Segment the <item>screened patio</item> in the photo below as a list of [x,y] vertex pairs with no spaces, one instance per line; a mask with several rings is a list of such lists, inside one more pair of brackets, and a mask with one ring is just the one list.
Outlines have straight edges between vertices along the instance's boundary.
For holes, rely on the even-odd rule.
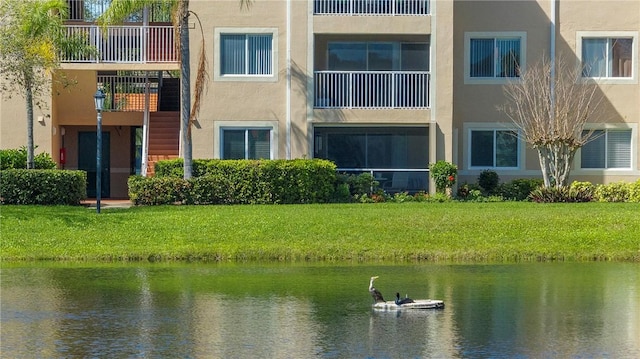
[[314,130],[314,157],[331,160],[336,164],[339,172],[354,174],[369,173],[378,181],[381,188],[388,192],[414,192],[428,191],[428,149],[429,145],[428,132],[428,127],[407,126],[381,127],[368,127],[360,126],[346,127],[342,126],[328,127],[317,126]]

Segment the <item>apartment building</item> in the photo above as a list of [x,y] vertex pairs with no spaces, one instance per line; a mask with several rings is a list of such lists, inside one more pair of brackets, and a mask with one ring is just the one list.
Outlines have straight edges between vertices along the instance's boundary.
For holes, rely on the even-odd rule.
[[[255,0],[249,8],[241,8],[239,1],[190,0],[190,9],[199,16],[203,29],[193,16],[190,27],[191,71],[195,73],[200,40],[204,37],[209,77],[202,107],[192,128],[193,158],[326,158],[334,161],[342,172],[371,172],[389,192],[429,190],[428,164],[441,159],[457,163],[461,181],[474,182],[481,170],[494,169],[503,180],[540,176],[537,153],[516,137],[517,130],[497,107],[505,103],[502,86],[544,55],[561,54],[580,66],[589,63],[579,81],[597,81],[605,98],[606,119],[591,125],[599,136],[578,152],[571,179],[603,183],[640,178],[639,134],[640,114],[639,56],[640,2],[629,0],[607,1],[547,0],[510,1],[414,0]],[[127,197],[126,179],[130,174],[151,172],[154,161],[179,156],[179,66],[172,26],[161,8],[133,15],[125,25],[100,28],[93,23],[110,0],[69,0],[71,12],[67,27],[69,34],[81,34],[98,49],[98,55],[81,58],[67,53],[61,70],[78,83],[66,89],[54,84],[48,107],[36,114],[35,139],[39,151],[50,152],[62,168],[87,170],[89,179],[88,194],[94,196],[96,120],[93,97],[97,87],[105,88],[108,106],[103,115],[103,197]],[[16,148],[27,143],[22,99],[6,100],[2,94],[0,129],[1,148]]]

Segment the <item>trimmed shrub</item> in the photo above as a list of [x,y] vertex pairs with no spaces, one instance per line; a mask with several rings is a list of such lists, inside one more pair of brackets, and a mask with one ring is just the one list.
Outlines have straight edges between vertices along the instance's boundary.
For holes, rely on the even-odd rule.
[[128,181],[129,195],[130,200],[136,205],[164,205],[180,203],[185,203],[188,196],[190,186],[189,182],[181,178],[171,177],[150,177],[146,178],[141,176],[131,176]]
[[[184,178],[184,163],[182,157],[177,159],[157,161],[154,166],[155,176],[164,177],[171,177]],[[211,161],[215,160],[210,160],[194,159],[192,162],[192,177],[198,177],[206,175],[207,164]]]
[[337,203],[346,203],[351,201],[352,197],[350,191],[349,185],[346,183],[337,183],[335,191],[331,201]]
[[233,198],[231,190],[232,187],[227,178],[219,175],[204,175],[206,176],[196,177],[191,179],[191,194],[188,198],[187,204],[211,205],[220,204],[228,204],[233,203]]
[[351,174],[341,173],[336,176],[337,183],[336,181],[338,187],[342,184],[346,184],[349,190],[350,196],[354,198],[372,194],[372,192],[378,189],[379,184],[371,174],[369,173]]
[[156,167],[159,171],[153,180],[133,177],[129,182],[129,195],[134,204],[166,204],[175,203],[198,204],[260,204],[283,203],[314,203],[329,202],[335,198],[336,171],[333,162],[322,160],[198,160],[194,161],[193,177],[187,181],[182,180],[182,160],[159,161]]
[[[26,147],[22,147],[19,149],[8,149],[0,150],[0,170],[15,169],[27,169],[27,152]],[[52,159],[48,153],[41,153],[34,155],[34,169],[53,169],[57,168],[57,164]]]
[[86,171],[68,170],[9,169],[0,171],[0,200],[3,204],[36,205],[79,205],[81,200],[86,198]]
[[629,184],[629,202],[636,202],[636,203],[640,202],[640,180],[636,181],[636,182]]
[[487,169],[488,170],[483,170],[477,178],[478,184],[483,190],[485,194],[495,194],[499,183],[499,175],[495,171]]
[[630,187],[628,183],[622,182],[614,182],[606,185],[602,184],[596,186],[594,194],[595,200],[602,202],[627,202],[630,197]]
[[541,179],[516,179],[509,182],[499,185],[496,192],[497,194],[507,200],[523,201],[529,199],[529,196],[533,190],[542,186],[544,181]]
[[284,160],[262,161],[257,162],[260,167],[255,171],[259,179],[258,190],[263,193],[264,203],[310,203],[329,202],[335,190],[336,168],[332,162],[324,160],[316,160],[298,159],[296,160]]

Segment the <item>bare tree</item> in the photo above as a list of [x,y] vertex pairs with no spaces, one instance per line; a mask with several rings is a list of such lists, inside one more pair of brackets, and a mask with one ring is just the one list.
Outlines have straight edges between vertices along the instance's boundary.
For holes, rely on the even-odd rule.
[[519,135],[524,141],[537,150],[545,187],[561,188],[567,186],[572,164],[577,150],[591,140],[594,134],[592,130],[586,129],[586,123],[603,121],[597,114],[604,97],[597,84],[592,81],[587,81],[581,78],[582,69],[569,63],[565,57],[559,56],[554,63],[546,55],[541,60],[520,73],[520,77],[503,86],[507,103],[499,109],[504,112],[519,130]]

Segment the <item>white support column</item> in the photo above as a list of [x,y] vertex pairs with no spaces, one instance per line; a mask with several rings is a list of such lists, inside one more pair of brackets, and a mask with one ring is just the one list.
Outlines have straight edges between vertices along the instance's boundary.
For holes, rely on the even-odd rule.
[[555,82],[556,60],[556,29],[557,13],[556,15],[557,5],[556,0],[551,0],[551,9],[550,36],[550,66],[551,64],[550,73],[550,90],[552,115],[555,116]]
[[[429,145],[428,148],[429,153],[428,154],[429,163],[435,163],[437,160],[437,122],[436,91],[437,71],[436,73],[437,56],[435,56],[435,52],[437,40],[436,41],[437,28],[436,1],[430,1],[431,23],[431,32],[429,44],[430,61],[429,62],[430,66],[429,70],[431,75],[428,83],[429,89],[429,104],[431,116],[429,123],[428,134]],[[435,183],[431,177],[430,173],[428,173],[428,179],[429,183],[428,187],[430,195],[435,193]]]
[[286,71],[286,143],[285,150],[286,154],[285,157],[287,160],[291,159],[292,154],[291,153],[291,0],[286,0]]
[[[143,135],[141,161],[141,175],[145,177],[147,176],[148,159],[149,134],[150,114],[150,93],[149,72],[145,70],[145,99],[143,117]],[[146,37],[146,33],[148,30],[149,14],[148,9],[146,6],[143,11],[143,23],[144,27],[143,36],[144,40]],[[142,51],[146,54],[146,43],[143,39],[143,47]]]
[[148,157],[149,137],[150,113],[150,85],[149,80],[148,71],[145,71],[145,103],[143,117],[143,133],[141,163],[141,175],[145,177],[147,176]]
[[317,87],[315,84],[314,63],[314,48],[315,44],[313,19],[314,17],[314,1],[309,1],[307,11],[307,61],[306,65],[307,83],[306,105],[307,115],[307,145],[308,157],[313,159],[314,151],[314,135],[313,120],[314,102],[317,95],[315,92]]

